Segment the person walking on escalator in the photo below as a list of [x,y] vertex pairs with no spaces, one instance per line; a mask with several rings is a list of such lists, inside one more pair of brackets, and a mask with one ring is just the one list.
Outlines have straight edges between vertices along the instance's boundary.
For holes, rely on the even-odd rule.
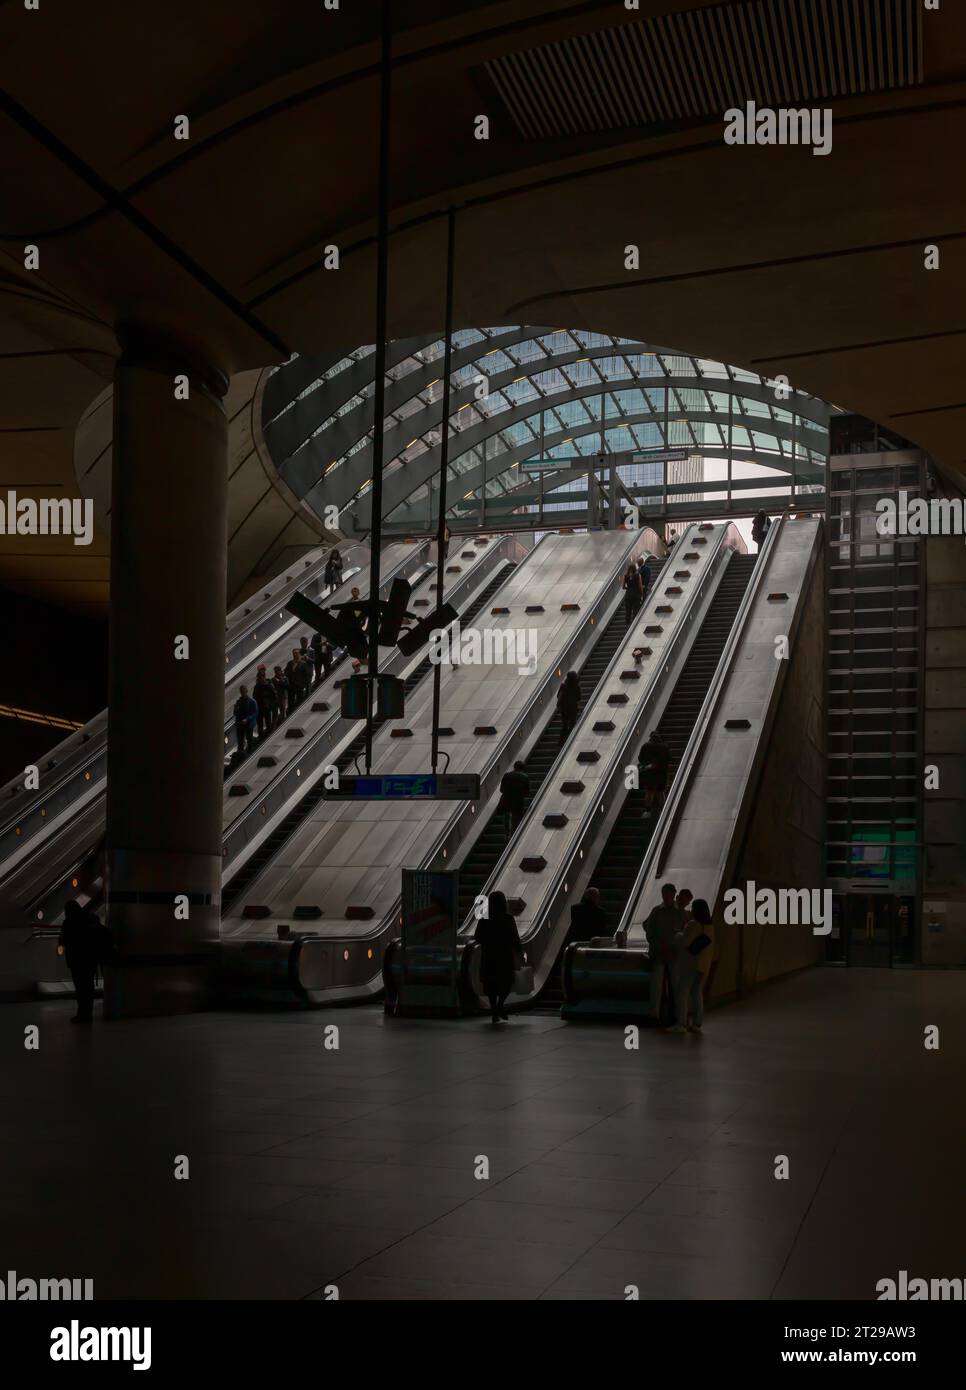
[[255,700],[250,696],[247,685],[240,685],[239,696],[234,705],[234,712],[238,760],[242,759],[252,751],[254,732],[258,715],[258,707]]
[[621,581],[624,594],[624,605],[625,625],[629,627],[640,608],[643,601],[643,586],[641,577],[636,563],[631,563]]
[[562,747],[575,726],[579,712],[581,693],[579,680],[576,672],[570,670],[558,689],[556,699],[558,713],[560,720],[559,747]]
[[70,1022],[85,1024],[92,1023],[96,971],[105,954],[105,931],[95,913],[89,908],[84,908],[74,899],[66,901],[58,945],[63,951],[68,969],[72,976],[77,1004],[77,1012]]
[[253,688],[252,695],[257,706],[257,726],[259,742],[265,738],[276,725],[278,712],[278,697],[274,686],[267,676],[266,666],[258,666],[257,676]]
[[671,964],[671,978],[675,1007],[675,1023],[669,1031],[679,1033],[690,1031],[700,1032],[703,1025],[703,993],[710,969],[714,946],[714,935],[709,905],[704,899],[695,899],[683,929],[676,943],[676,951]]
[[486,916],[477,923],[475,939],[482,947],[481,972],[482,988],[490,1003],[492,1025],[508,1019],[505,1002],[513,987],[514,972],[523,959],[523,950],[515,919],[509,912],[506,897],[501,891],[495,891],[488,895]]
[[765,539],[771,526],[771,521],[763,509],[757,512],[753,520],[752,527],[752,537],[760,553]]
[[644,794],[646,806],[642,819],[651,819],[663,802],[666,791],[670,757],[670,749],[658,731],[654,729],[638,753],[639,775],[639,785]]
[[329,555],[326,562],[324,573],[324,582],[330,594],[339,588],[343,582],[342,573],[342,560],[338,549],[334,548]]

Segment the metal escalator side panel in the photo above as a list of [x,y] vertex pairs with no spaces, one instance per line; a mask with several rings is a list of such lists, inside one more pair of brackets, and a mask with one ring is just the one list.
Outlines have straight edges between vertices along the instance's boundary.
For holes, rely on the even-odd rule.
[[[339,691],[333,687],[340,674],[337,670],[303,702],[304,710],[300,718],[306,729],[306,738],[293,749],[293,741],[286,739],[284,724],[262,750],[280,760],[270,772],[260,773],[257,768],[243,778],[252,789],[241,805],[226,792],[223,884],[229,885],[248,859],[268,839],[301,798],[308,794],[328,767],[339,763],[364,726],[355,721],[342,720]],[[458,577],[447,582],[443,593],[448,599],[470,604],[487,588],[501,568],[521,557],[520,546],[509,536],[479,552],[470,563],[465,561]],[[422,653],[406,659],[397,651],[384,658],[383,671],[409,680],[422,664]],[[431,570],[412,593],[411,603],[431,594],[436,569]],[[330,703],[332,711],[313,716],[311,703]]]
[[[549,643],[540,653],[535,680],[509,667],[473,666],[450,678],[450,697],[458,699],[463,716],[454,739],[446,744],[456,754],[452,770],[466,770],[480,759],[480,740],[471,734],[472,718],[466,711],[488,711],[501,727],[493,745],[483,744],[484,799],[489,797],[517,749],[526,721],[536,716],[538,701],[555,693],[558,666],[599,604],[610,604],[613,583],[629,551],[640,543],[638,535],[622,532],[567,537],[549,536],[530,552],[500,594],[501,606],[512,608],[511,621],[522,622],[525,608],[544,598],[542,614]],[[445,854],[475,820],[476,804],[453,802],[454,812],[428,819],[417,802],[408,807],[406,818],[380,830],[392,843],[392,852],[402,865],[411,843],[422,866],[446,867]],[[359,947],[376,947],[398,931],[399,882],[397,876],[374,890],[388,896],[366,925],[333,921],[325,942],[340,944],[357,966],[355,992],[363,998],[372,992],[372,976],[382,967],[359,956]],[[560,599],[561,575],[567,575],[581,603],[577,613],[565,611]],[[424,699],[411,721],[428,744],[429,699]],[[347,873],[364,888],[368,879],[377,880],[377,869],[364,870],[356,863]],[[348,998],[340,977],[332,978],[325,999]],[[527,695],[523,707],[512,693],[517,687]],[[583,570],[571,570],[577,556],[583,556]],[[305,942],[305,953],[321,949],[315,942]],[[328,960],[342,972],[338,952]],[[495,705],[488,694],[491,685],[498,694]],[[419,747],[415,740],[400,740],[401,744]],[[359,849],[359,841],[352,841],[353,853]]]
[[[100,808],[100,820],[89,822],[99,836],[103,831],[103,799],[106,788],[107,718],[105,713],[98,717],[101,722],[99,742],[92,741],[85,753],[85,760],[60,783],[49,790],[41,776],[41,788],[34,800],[33,816],[38,820],[34,836],[14,836],[11,849],[0,863],[0,895],[4,902],[24,905],[28,899],[48,918],[54,907],[59,911],[62,904],[41,902],[34,859],[52,858],[54,862],[46,872],[50,880],[52,896],[63,899],[71,895],[65,877],[73,863],[83,858],[92,846],[78,844],[70,832],[73,823],[98,803]],[[388,583],[398,571],[416,562],[426,543],[407,544],[397,543],[390,547],[395,561],[384,576]],[[273,590],[269,610],[274,612],[278,597]],[[286,593],[294,583],[304,582],[300,576],[283,586]],[[52,813],[42,817],[39,812],[48,810]],[[311,572],[319,573],[318,563]],[[0,851],[4,843],[0,836]],[[47,797],[52,798],[48,809]]]
[[[711,531],[697,523],[682,535],[624,642],[617,649],[592,701],[588,703],[568,744],[528,810],[526,821],[492,874],[486,890],[499,886],[510,898],[522,899],[527,906],[517,919],[530,964],[535,967],[535,993],[539,993],[553,967],[568,927],[569,906],[585,887],[603,829],[609,825],[614,804],[623,804],[625,763],[633,758],[662,699],[666,698],[715,593],[728,559],[729,527],[719,525]],[[707,543],[699,549],[701,560],[690,563],[691,579],[669,606],[665,589],[677,563],[700,535]],[[628,689],[620,674],[633,666],[633,650],[640,645],[651,646],[651,657],[641,659],[641,681],[633,683],[626,705],[612,706],[611,697]],[[569,816],[566,827],[544,829],[543,816],[562,810]],[[543,859],[547,867],[537,874],[523,869],[523,861]],[[579,753],[598,750],[601,761],[590,765],[578,762]],[[613,732],[594,733],[595,723],[613,724]],[[577,795],[564,791],[565,785],[584,784]],[[648,627],[664,629],[646,637],[640,630]],[[656,609],[671,606],[671,614],[658,615]]]
[[[660,882],[668,880],[688,887],[714,909],[725,887],[729,887],[779,702],[822,543],[822,521],[816,517],[793,518],[786,515],[772,526],[688,748],[655,829],[622,924],[631,946],[643,942],[641,925],[658,898]],[[776,659],[776,638],[789,638],[789,659]]]

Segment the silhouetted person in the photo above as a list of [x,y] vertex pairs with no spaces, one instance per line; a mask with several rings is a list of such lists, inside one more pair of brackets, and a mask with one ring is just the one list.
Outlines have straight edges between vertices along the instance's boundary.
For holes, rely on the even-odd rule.
[[689,888],[683,888],[676,894],[675,905],[685,914],[685,922],[690,915],[693,894]]
[[530,789],[530,782],[523,762],[518,760],[514,763],[513,768],[503,775],[500,785],[500,799],[497,809],[504,812],[505,827],[508,837],[512,835],[522,819]]
[[571,908],[571,920],[568,932],[568,941],[590,941],[593,937],[610,935],[607,916],[601,904],[599,889],[588,886],[581,900]]
[[675,1023],[670,1031],[683,1032],[689,1029],[700,1032],[703,1024],[703,992],[711,964],[714,936],[709,905],[705,900],[695,899],[678,941],[677,949],[671,968],[671,975],[675,1006]]
[[257,707],[257,725],[259,740],[263,739],[276,726],[278,711],[278,699],[274,685],[268,677],[264,666],[259,666],[257,675],[253,688],[252,695]]
[[666,791],[669,768],[670,749],[658,731],[654,730],[650,734],[648,740],[642,745],[638,756],[639,772],[639,785],[645,796],[646,808],[643,819],[650,818],[663,801]]
[[311,687],[312,679],[312,668],[308,660],[303,658],[301,649],[292,649],[292,660],[286,665],[285,672],[290,687],[289,700],[290,711],[295,708],[308,693]]
[[509,913],[506,896],[497,890],[488,895],[488,915],[477,923],[475,938],[482,946],[481,979],[484,993],[490,1000],[492,1024],[509,1019],[505,1009],[505,1001],[512,989],[514,972],[518,961],[522,961],[523,951],[515,919]]
[[630,626],[640,608],[643,601],[643,586],[640,574],[636,563],[630,564],[621,581],[624,594],[624,610],[626,626]]
[[250,696],[246,685],[240,685],[239,690],[239,697],[234,706],[237,749],[239,759],[243,758],[252,750],[254,731],[258,714],[258,708],[254,699]]
[[659,1018],[666,971],[676,953],[676,936],[684,924],[685,915],[676,904],[676,886],[667,882],[661,889],[662,903],[653,909],[643,924],[643,930],[649,946],[650,974],[650,1012],[655,1019]]
[[764,510],[759,510],[754,517],[752,525],[752,537],[755,542],[759,552],[760,552],[771,525],[771,521]]
[[317,632],[312,641],[312,655],[316,686],[328,675],[332,663],[333,655],[331,646],[326,638]]
[[638,559],[638,572],[640,577],[642,588],[642,605],[646,600],[653,581],[650,568],[648,566],[646,557],[643,556]]
[[559,745],[561,748],[575,726],[579,710],[581,694],[579,680],[575,671],[569,671],[558,689],[556,699],[560,723]]
[[289,698],[290,692],[289,683],[281,666],[275,665],[272,682],[275,689],[278,703],[278,710],[277,723],[285,718],[289,710]]
[[77,1002],[77,1013],[70,1021],[76,1023],[90,1023],[92,1019],[96,969],[102,958],[104,946],[102,926],[95,913],[80,906],[76,900],[69,900],[65,905],[63,922],[58,943],[63,947],[67,966],[72,976]]
[[343,581],[342,576],[342,561],[339,551],[336,547],[331,552],[327,559],[324,572],[324,581],[330,594],[340,587]]

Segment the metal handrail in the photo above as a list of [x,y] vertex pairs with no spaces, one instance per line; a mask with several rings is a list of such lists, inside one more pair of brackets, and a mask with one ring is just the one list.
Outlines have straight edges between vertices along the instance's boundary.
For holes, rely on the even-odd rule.
[[[508,842],[489,875],[483,888],[497,882],[518,849],[518,840],[540,800],[539,791],[529,805],[519,827]],[[594,704],[597,694],[605,685],[617,663],[626,660],[625,643],[619,645],[583,707],[571,738],[577,737]],[[569,740],[558,751],[543,780],[541,790],[549,786],[560,759],[570,752],[571,744]],[[663,559],[662,572],[673,567],[675,553],[691,530],[689,526]],[[658,598],[658,579],[655,579],[651,592],[635,618],[635,623],[646,619],[649,604]],[[584,833],[584,820],[592,817],[592,812],[585,808],[584,815],[577,829],[577,844]],[[689,594],[687,608],[682,616],[685,620],[696,596],[700,596],[700,588]],[[475,921],[472,915],[460,924],[460,933],[468,932]],[[540,919],[535,919],[525,939],[529,940],[539,928]],[[545,896],[551,901],[560,868]],[[647,688],[646,694],[650,693],[661,676],[658,671]],[[611,767],[625,745],[623,740],[616,752],[611,754]]]
[[660,874],[680,819],[680,815],[710,726],[709,716],[719,697],[736,655],[745,622],[764,580],[766,571],[773,555],[779,533],[783,531],[788,514],[784,511],[770,529],[759,555],[754,574],[744,593],[723,651],[679,764],[670,795],[662,807],[626,904],[618,930],[626,937],[639,895],[656,859],[656,873]]

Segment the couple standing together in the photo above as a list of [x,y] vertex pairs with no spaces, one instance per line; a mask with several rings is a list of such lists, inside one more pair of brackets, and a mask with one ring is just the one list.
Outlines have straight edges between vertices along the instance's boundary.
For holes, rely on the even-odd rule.
[[708,904],[703,900],[692,900],[691,891],[683,888],[679,894],[672,883],[662,886],[662,903],[651,911],[643,926],[649,948],[650,964],[650,1012],[659,1019],[665,976],[669,977],[675,1015],[671,1032],[700,1031],[703,1023],[703,990],[713,954],[713,932]]

